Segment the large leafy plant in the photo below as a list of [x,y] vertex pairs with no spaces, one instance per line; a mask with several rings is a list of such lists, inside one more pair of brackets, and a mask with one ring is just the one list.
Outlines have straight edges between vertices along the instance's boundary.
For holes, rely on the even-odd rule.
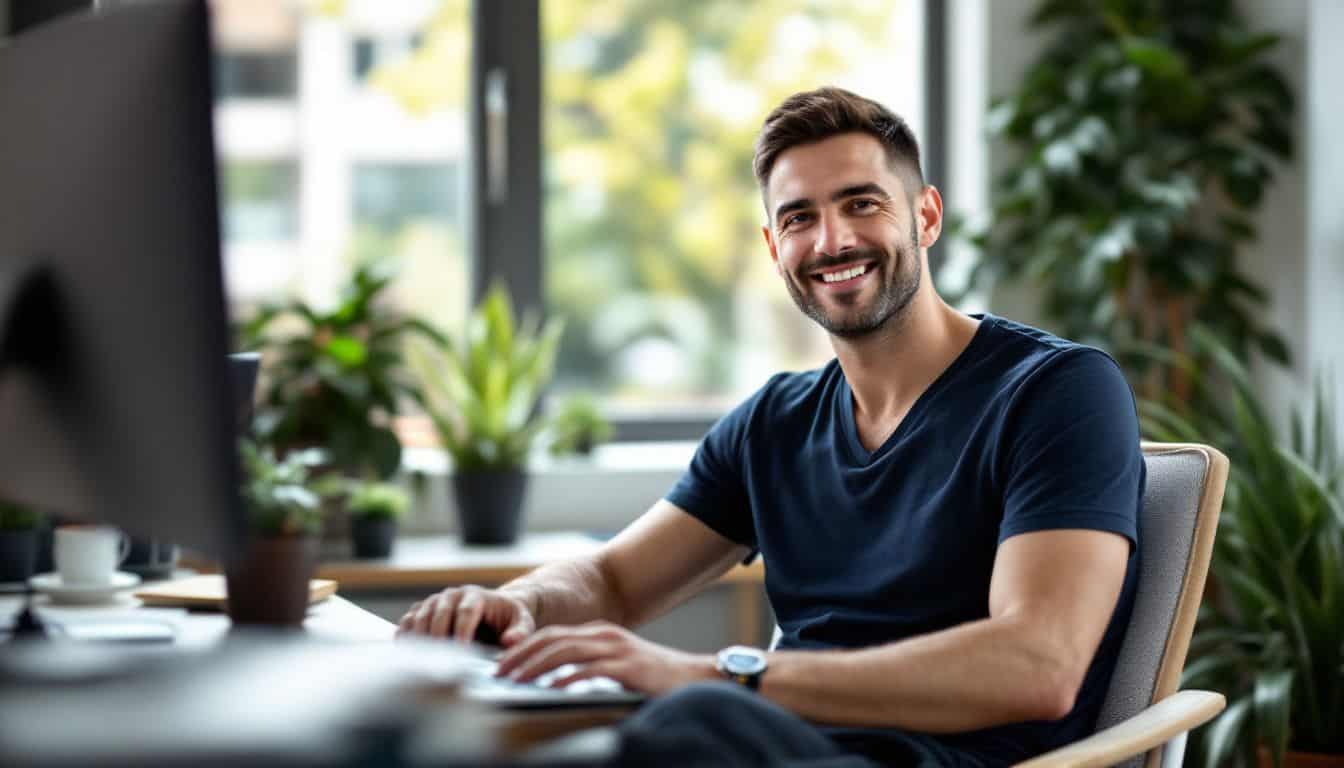
[[[1015,92],[997,101],[988,117],[991,131],[1015,150],[1016,158],[997,181],[992,221],[972,238],[985,250],[972,281],[1028,280],[1042,291],[1043,310],[1065,334],[1123,352],[1134,341],[1187,351],[1191,326],[1205,325],[1242,357],[1253,347],[1286,364],[1289,352],[1280,337],[1260,323],[1267,294],[1237,268],[1237,249],[1258,236],[1252,217],[1278,162],[1293,155],[1290,121],[1295,98],[1282,77],[1265,61],[1279,39],[1247,30],[1233,0],[1043,0],[1030,20],[1031,27],[1052,37]],[[1129,370],[1148,370],[1140,388],[1150,396],[1167,389],[1188,401],[1192,383],[1182,370],[1131,356]]]
[[1344,505],[1340,504],[1344,473],[1325,386],[1318,380],[1312,409],[1293,413],[1289,437],[1281,438],[1232,351],[1201,332],[1195,335],[1196,346],[1214,363],[1213,371],[1198,371],[1190,356],[1169,356],[1166,361],[1187,371],[1204,406],[1197,412],[1175,401],[1142,403],[1146,432],[1157,439],[1209,442],[1228,452],[1232,464],[1212,564],[1214,590],[1202,606],[1184,679],[1186,685],[1225,692],[1230,706],[1204,733],[1205,765],[1219,765],[1231,756],[1255,765],[1254,749],[1261,744],[1279,759],[1286,748],[1309,752],[1344,753]]
[[447,341],[424,356],[420,367],[426,396],[426,405],[441,440],[459,471],[515,469],[525,467],[531,445],[546,423],[536,406],[554,371],[557,345],[563,330],[563,321],[554,317],[542,325],[534,314],[517,323],[507,291],[496,285],[473,312],[467,324],[465,337],[457,342]]
[[243,328],[244,345],[264,352],[266,375],[256,426],[258,438],[282,451],[320,446],[344,474],[389,478],[400,465],[401,445],[391,427],[391,418],[397,414],[403,400],[422,402],[422,391],[407,367],[402,345],[408,336],[419,336],[439,343],[445,340],[441,333],[421,319],[403,314],[388,306],[383,295],[396,275],[389,262],[372,262],[357,266],[335,307],[326,312],[299,300],[265,305]]

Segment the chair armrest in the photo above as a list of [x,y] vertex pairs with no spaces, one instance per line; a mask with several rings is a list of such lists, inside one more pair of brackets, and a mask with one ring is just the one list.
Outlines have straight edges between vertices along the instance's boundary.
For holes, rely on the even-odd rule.
[[1016,768],[1091,768],[1111,765],[1146,752],[1210,720],[1225,708],[1226,700],[1221,693],[1197,690],[1182,690],[1150,706],[1129,719],[1081,740],[1046,753],[1019,764]]

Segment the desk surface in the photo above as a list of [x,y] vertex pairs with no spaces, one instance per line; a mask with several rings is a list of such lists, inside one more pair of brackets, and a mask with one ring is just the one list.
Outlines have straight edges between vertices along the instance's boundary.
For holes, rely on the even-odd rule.
[[[189,755],[217,765],[265,757],[279,764],[310,765],[361,764],[356,749],[370,748],[359,722],[380,722],[382,707],[410,718],[407,765],[472,765],[517,751],[578,728],[613,722],[621,713],[611,709],[532,714],[503,712],[460,701],[422,670],[450,658],[448,643],[391,643],[396,627],[338,596],[313,606],[304,625],[309,642],[288,641],[256,653],[222,642],[231,626],[224,614],[139,607],[135,600],[95,607],[53,606],[41,597],[34,604],[45,619],[94,621],[128,616],[175,618],[179,629],[176,647],[199,659],[173,675],[152,680],[129,678],[116,684],[39,686],[0,679],[0,744],[16,748],[22,764],[38,766],[80,764],[97,759],[147,764],[182,764]],[[21,607],[20,597],[2,596],[0,610],[6,618]]]

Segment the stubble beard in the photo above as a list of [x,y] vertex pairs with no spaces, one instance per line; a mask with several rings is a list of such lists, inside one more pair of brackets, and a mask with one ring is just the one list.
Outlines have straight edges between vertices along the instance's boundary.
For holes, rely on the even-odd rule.
[[[802,312],[832,335],[851,340],[871,335],[888,326],[895,327],[908,309],[920,287],[922,276],[918,254],[918,235],[916,226],[912,224],[908,247],[897,247],[891,263],[887,264],[881,250],[871,249],[845,254],[843,262],[859,260],[876,260],[885,278],[869,307],[849,317],[833,317],[813,295],[806,291],[793,276],[787,276],[785,283],[795,303]],[[828,264],[814,264],[809,266],[809,271],[821,267]],[[838,258],[835,263],[842,263]]]

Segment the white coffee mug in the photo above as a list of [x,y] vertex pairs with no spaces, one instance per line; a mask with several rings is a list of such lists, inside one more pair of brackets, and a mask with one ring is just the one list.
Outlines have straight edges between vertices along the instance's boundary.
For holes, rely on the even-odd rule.
[[111,582],[113,575],[129,553],[131,539],[115,527],[94,525],[70,525],[57,527],[54,532],[53,559],[62,582],[68,584],[104,585]]

